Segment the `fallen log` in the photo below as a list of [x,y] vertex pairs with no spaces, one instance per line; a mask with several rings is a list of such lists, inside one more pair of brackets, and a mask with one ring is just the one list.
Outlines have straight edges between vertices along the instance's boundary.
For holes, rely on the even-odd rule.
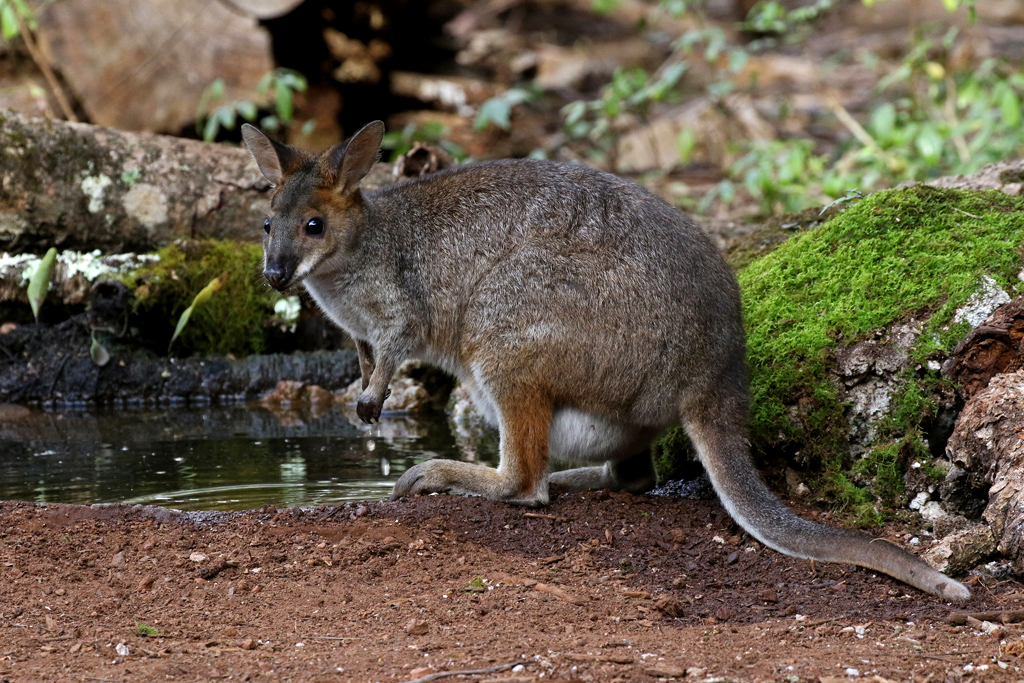
[[[269,186],[244,148],[223,144],[214,144],[153,134],[124,132],[85,124],[28,117],[10,112],[0,112],[0,250],[15,253],[42,253],[50,247],[111,253],[151,251],[178,238],[214,238],[253,241],[261,238]],[[393,182],[389,166],[380,163],[365,186]]]
[[89,250],[100,249],[105,252],[148,251],[181,237],[216,237],[254,240],[260,235],[258,224],[266,208],[265,192],[270,187],[244,149],[151,134],[124,132],[90,125],[27,117],[6,111],[0,117],[0,250],[20,253],[41,252],[48,248]]

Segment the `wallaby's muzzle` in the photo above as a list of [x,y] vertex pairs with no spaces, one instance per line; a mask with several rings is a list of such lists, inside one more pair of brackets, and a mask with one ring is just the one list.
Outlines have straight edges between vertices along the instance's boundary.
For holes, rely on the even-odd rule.
[[269,285],[276,290],[283,291],[293,276],[294,268],[287,264],[282,260],[267,262],[263,273],[264,277]]

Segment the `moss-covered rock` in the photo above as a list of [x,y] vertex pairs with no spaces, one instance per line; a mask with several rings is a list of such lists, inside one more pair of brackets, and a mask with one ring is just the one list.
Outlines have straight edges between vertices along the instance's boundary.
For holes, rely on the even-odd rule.
[[[750,436],[756,452],[771,459],[783,457],[819,474],[810,481],[818,494],[852,507],[863,523],[878,519],[877,502],[896,503],[902,495],[904,467],[913,460],[928,464],[926,433],[943,406],[955,401],[953,387],[939,372],[940,363],[972,326],[956,319],[956,312],[990,281],[1009,292],[1020,288],[1021,248],[1024,243],[1024,199],[995,192],[976,192],[915,186],[873,194],[817,228],[798,234],[767,255],[752,262],[740,274],[748,336],[753,402]],[[852,408],[859,400],[852,388],[887,372],[893,380],[876,395],[876,420],[858,431]]]
[[260,245],[230,241],[206,240],[177,242],[158,251],[159,259],[131,273],[127,279],[135,294],[135,322],[146,327],[145,334],[137,335],[159,353],[165,353],[172,333],[181,313],[192,303],[194,297],[214,278],[222,277],[222,286],[203,305],[196,308],[175,344],[175,355],[187,355],[193,353],[247,355],[265,350],[268,321],[274,316],[274,305],[283,297],[264,283],[261,274],[262,251]]

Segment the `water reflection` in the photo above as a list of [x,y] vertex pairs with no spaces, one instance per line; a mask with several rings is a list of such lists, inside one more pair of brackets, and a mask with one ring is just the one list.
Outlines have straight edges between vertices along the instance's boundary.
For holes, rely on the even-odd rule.
[[[407,416],[385,415],[377,426],[364,425],[340,407],[321,413],[271,412],[263,407],[210,407],[56,413],[35,411],[0,425],[0,499],[82,503],[117,502],[158,504],[180,509],[250,509],[270,503],[283,506],[333,504],[350,500],[371,500],[387,497],[395,480],[409,467],[430,457],[463,457],[443,417],[421,422]],[[484,461],[493,461],[496,447],[483,448]]]

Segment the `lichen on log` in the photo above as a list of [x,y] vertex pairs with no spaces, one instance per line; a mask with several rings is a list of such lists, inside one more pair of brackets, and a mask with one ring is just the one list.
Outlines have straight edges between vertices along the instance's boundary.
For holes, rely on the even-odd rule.
[[25,117],[7,111],[0,118],[0,250],[21,253],[51,248],[88,250],[101,249],[105,252],[148,251],[181,237],[213,237],[255,240],[260,236],[258,224],[266,208],[265,193],[270,187],[244,149],[150,134],[123,132],[91,125]]

